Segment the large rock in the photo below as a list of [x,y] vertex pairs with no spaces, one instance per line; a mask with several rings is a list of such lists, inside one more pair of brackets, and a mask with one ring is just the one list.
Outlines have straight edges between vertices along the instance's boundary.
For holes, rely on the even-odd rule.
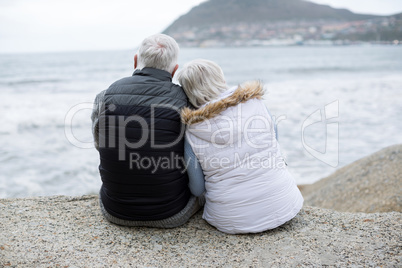
[[0,266],[29,267],[122,267],[138,266],[157,267],[200,266],[250,266],[254,267],[269,266],[279,267],[296,266],[383,266],[396,267],[400,265],[401,257],[400,252],[401,212],[367,214],[361,213],[352,214],[317,208],[305,207],[296,218],[279,228],[259,234],[241,235],[228,235],[220,232],[206,223],[198,213],[183,227],[172,229],[132,228],[113,225],[104,220],[100,212],[97,196],[70,197],[57,196],[20,199],[0,199]]
[[305,200],[306,205],[314,206],[348,212],[365,212],[369,213],[376,212],[386,212],[395,211],[402,212],[402,145],[394,145],[381,150],[369,156],[359,160],[340,169],[333,174],[311,185],[300,187]]

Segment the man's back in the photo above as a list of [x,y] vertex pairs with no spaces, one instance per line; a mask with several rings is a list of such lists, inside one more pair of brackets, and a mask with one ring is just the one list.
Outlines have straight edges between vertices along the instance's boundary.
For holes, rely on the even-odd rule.
[[122,79],[112,84],[98,99],[101,106],[98,122],[95,126],[95,140],[98,136],[98,145],[100,156],[100,164],[99,168],[103,184],[100,193],[101,200],[106,211],[111,215],[120,219],[135,221],[154,221],[168,218],[180,212],[187,204],[191,195],[188,186],[188,180],[183,161],[184,148],[182,135],[184,130],[181,125],[179,110],[187,105],[187,98],[182,89],[171,82],[171,74],[162,70],[151,68],[144,68],[134,72],[133,76]]

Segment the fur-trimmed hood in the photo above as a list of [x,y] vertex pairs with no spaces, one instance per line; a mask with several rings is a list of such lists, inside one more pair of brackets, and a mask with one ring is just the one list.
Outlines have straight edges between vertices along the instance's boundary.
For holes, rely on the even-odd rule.
[[259,81],[250,81],[240,85],[234,92],[233,94],[225,98],[215,102],[210,103],[201,108],[194,110],[186,107],[182,110],[181,114],[182,122],[187,125],[199,123],[212,118],[218,115],[222,112],[228,108],[248,101],[252,99],[261,99],[265,93],[264,91],[263,84]]

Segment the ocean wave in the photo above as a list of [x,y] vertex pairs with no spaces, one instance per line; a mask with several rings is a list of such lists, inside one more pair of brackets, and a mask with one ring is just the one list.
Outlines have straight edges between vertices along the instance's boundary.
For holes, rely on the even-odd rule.
[[[316,48],[257,49],[253,48],[235,50],[237,57],[233,57],[233,49],[181,50],[181,66],[188,60],[204,55],[220,64],[224,72],[228,84],[236,85],[250,79],[262,79],[266,84],[269,95],[266,100],[272,114],[278,117],[279,143],[297,183],[304,184],[312,183],[335,170],[309,154],[306,148],[321,149],[324,131],[317,133],[312,129],[302,130],[303,122],[318,110],[323,116],[325,105],[339,100],[339,161],[342,166],[393,143],[402,143],[402,125],[397,123],[402,115],[400,102],[402,81],[401,50],[388,47],[378,48],[366,48],[356,47],[334,48],[320,48],[320,54],[316,53]],[[70,109],[79,103],[92,102],[98,92],[123,75],[130,75],[132,66],[128,66],[126,57],[116,58],[114,52],[105,57],[105,52],[99,52],[99,57],[77,53],[48,55],[48,60],[43,61],[43,55],[38,55],[35,61],[42,64],[32,66],[16,59],[13,69],[0,64],[1,73],[0,94],[3,103],[0,109],[0,146],[1,150],[0,197],[16,197],[59,194],[78,195],[97,192],[101,182],[98,174],[99,156],[95,149],[83,149],[70,142],[65,133],[65,118]],[[92,139],[90,109],[79,111],[67,125],[78,141],[86,142]],[[306,135],[304,146],[301,140],[302,135]],[[111,70],[99,70],[105,66]],[[54,62],[64,63],[55,66]]]
[[312,73],[322,73],[333,72],[338,73],[336,72],[355,73],[360,73],[370,71],[370,68],[362,69],[362,68],[342,67],[337,67],[333,66],[335,67],[316,67],[312,68],[304,67],[295,68],[291,68],[280,70],[275,70],[276,73],[287,73],[294,74],[301,73],[299,74]]
[[62,79],[22,79],[24,80],[12,81],[4,82],[0,82],[0,84],[10,86],[21,85],[32,84],[51,83],[58,83],[66,81]]
[[[51,131],[52,129],[57,130],[63,129],[71,127],[73,131],[77,131],[79,130],[86,129],[90,130],[91,128],[91,124],[89,120],[87,121],[89,122],[84,122],[76,124],[76,123],[71,126],[63,124],[50,122],[36,123],[27,122],[18,124],[15,129],[16,130],[20,133],[44,129]],[[2,131],[0,134],[11,134],[11,132],[9,131]]]

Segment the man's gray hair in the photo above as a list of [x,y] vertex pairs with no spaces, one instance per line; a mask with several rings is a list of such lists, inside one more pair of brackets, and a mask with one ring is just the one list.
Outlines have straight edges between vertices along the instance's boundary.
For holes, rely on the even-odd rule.
[[178,60],[179,47],[176,41],[172,37],[162,34],[157,34],[148,37],[144,39],[140,46],[138,53],[138,64],[137,68],[140,69],[147,67],[164,70],[170,73],[173,72]]
[[192,104],[197,108],[198,108],[205,104],[218,98],[221,94],[227,90],[227,87],[222,69],[215,63],[211,61],[202,59],[196,59],[186,64],[178,74],[178,80]]

